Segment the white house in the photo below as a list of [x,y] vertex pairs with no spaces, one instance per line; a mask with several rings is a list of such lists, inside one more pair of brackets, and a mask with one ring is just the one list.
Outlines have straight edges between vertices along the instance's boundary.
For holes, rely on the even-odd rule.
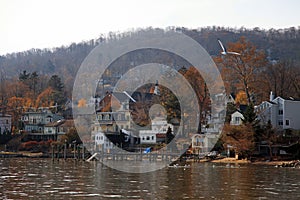
[[114,147],[114,144],[107,138],[103,132],[98,132],[94,134],[95,146],[95,148],[101,151],[107,152]]
[[155,144],[162,141],[163,134],[164,135],[166,135],[168,128],[170,127],[173,132],[174,128],[172,124],[167,123],[167,121],[165,118],[161,117],[155,117],[152,121],[151,130],[140,130],[139,133],[141,144]]
[[12,116],[7,114],[4,114],[0,113],[0,134],[9,133],[11,133],[11,120]]
[[57,121],[63,118],[63,117],[52,113],[50,110],[46,109],[42,109],[42,110],[27,112],[26,112],[23,114],[21,119],[24,124],[25,131],[29,132],[30,133],[43,133],[44,131],[44,126],[49,123],[52,122]]
[[214,146],[218,140],[219,138],[219,134],[194,134],[192,137],[192,149],[194,154],[198,154],[199,155],[203,154],[204,155],[211,151],[211,150]]
[[292,98],[286,99],[283,98],[278,96],[279,97],[274,98],[274,96],[272,92],[271,91],[270,100],[271,101],[265,101],[263,102],[255,108],[261,122],[261,123],[265,124],[269,121],[271,122],[272,126],[277,128],[280,129],[289,129],[300,130],[300,101],[298,101]]
[[215,106],[213,106],[211,112],[207,115],[206,120],[207,120],[207,124],[203,124],[203,125],[202,129],[204,133],[214,133],[218,134],[221,133],[224,123],[226,115],[226,105],[229,103],[234,103],[234,98],[232,95],[228,95],[225,93],[219,93],[213,96],[212,97],[213,102],[214,100]]
[[243,114],[239,111],[238,110],[234,112],[231,116],[230,126],[231,125],[241,125],[242,123],[243,118],[244,120]]
[[[104,132],[108,132],[107,125],[108,127],[109,121],[112,121],[112,115],[102,113],[103,115],[101,116],[97,115],[96,120],[92,125],[91,138],[94,144],[94,150],[98,151],[107,152],[108,152],[113,148],[114,144],[105,136]],[[99,118],[100,116],[101,118],[101,119]],[[104,123],[104,127],[103,125]]]
[[67,133],[71,128],[75,128],[74,121],[72,120],[66,120],[62,119],[54,122],[51,122],[45,125],[44,128],[44,133],[42,134],[40,134],[40,138],[46,138],[50,139],[59,140],[61,136]]

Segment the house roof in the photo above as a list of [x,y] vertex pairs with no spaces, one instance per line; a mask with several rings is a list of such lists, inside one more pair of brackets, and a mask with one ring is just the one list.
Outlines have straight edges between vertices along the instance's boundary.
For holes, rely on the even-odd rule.
[[277,100],[276,99],[280,99],[288,101],[296,101],[294,102],[300,101],[300,99],[292,97],[286,98],[280,97],[282,96],[277,96],[276,98],[275,97],[273,101]]
[[74,120],[68,119],[69,120],[65,120],[63,121],[65,122],[58,126],[65,127],[75,127],[74,122]]
[[[124,102],[128,102],[130,100],[128,96],[126,94],[119,92],[115,92],[112,94],[120,103]],[[130,92],[128,92],[126,93],[130,94]]]
[[64,123],[66,121],[64,120],[57,120],[59,121],[51,122],[45,125],[45,127],[56,127]]

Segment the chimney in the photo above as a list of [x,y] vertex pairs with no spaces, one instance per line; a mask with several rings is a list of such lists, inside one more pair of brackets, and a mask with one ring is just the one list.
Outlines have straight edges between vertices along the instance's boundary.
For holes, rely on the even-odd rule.
[[270,101],[273,101],[275,97],[274,93],[271,91],[270,94]]
[[156,82],[154,90],[154,94],[159,96],[160,95],[160,91],[158,85],[158,80],[156,80]]

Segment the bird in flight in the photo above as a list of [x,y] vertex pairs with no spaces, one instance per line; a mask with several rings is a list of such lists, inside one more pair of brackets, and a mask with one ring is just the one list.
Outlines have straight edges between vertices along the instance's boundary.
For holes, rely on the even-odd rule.
[[228,52],[225,47],[225,45],[224,47],[222,43],[219,38],[218,41],[222,49],[222,50],[221,54],[224,55],[230,54],[235,55],[242,55],[240,53],[234,52]]
[[136,100],[125,91],[122,92],[128,97],[135,103],[136,103]]

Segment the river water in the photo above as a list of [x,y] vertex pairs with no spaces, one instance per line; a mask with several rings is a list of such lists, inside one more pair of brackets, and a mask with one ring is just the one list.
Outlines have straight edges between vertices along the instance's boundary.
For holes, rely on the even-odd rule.
[[135,173],[126,173],[114,170],[105,166],[99,162],[67,161],[54,161],[47,159],[7,158],[0,160],[0,199],[114,199],[202,199],[300,199],[300,170],[293,168],[275,168],[275,166],[243,164],[238,165],[234,164],[228,165],[224,164],[204,163],[192,163],[190,168],[166,168],[154,172],[141,174]]

